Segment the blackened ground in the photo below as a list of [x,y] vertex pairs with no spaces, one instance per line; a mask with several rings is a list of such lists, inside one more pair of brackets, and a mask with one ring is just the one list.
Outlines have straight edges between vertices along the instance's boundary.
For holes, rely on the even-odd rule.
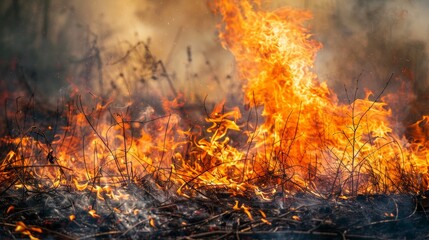
[[[256,197],[250,192],[242,196],[234,196],[218,190],[206,190],[205,198],[199,197],[189,199],[177,196],[155,189],[153,184],[146,181],[139,185],[133,184],[117,189],[130,195],[129,200],[112,200],[106,197],[104,201],[97,199],[96,193],[86,191],[78,192],[64,186],[48,191],[27,191],[2,188],[0,199],[0,238],[5,239],[24,238],[25,236],[15,230],[16,223],[22,221],[29,227],[37,227],[42,229],[43,233],[32,232],[33,236],[41,238],[76,239],[111,238],[140,239],[297,239],[423,239],[429,235],[429,219],[424,210],[425,198],[421,196],[405,195],[361,195],[349,198],[324,199],[308,193],[297,193],[290,197],[279,193],[271,201],[264,201]],[[88,212],[92,207],[100,217],[92,217]],[[252,218],[241,207],[243,205],[248,208]],[[232,209],[238,200],[239,211]],[[70,221],[70,215],[74,215],[75,219]],[[264,218],[262,212],[266,214]]]

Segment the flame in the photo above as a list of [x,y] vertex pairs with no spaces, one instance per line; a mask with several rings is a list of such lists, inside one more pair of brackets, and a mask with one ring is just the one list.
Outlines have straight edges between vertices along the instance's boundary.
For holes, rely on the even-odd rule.
[[[341,190],[344,194],[349,194],[393,191],[403,191],[401,184],[421,166],[423,158],[416,157],[415,151],[404,147],[403,141],[393,131],[390,120],[391,114],[386,103],[379,101],[379,97],[368,91],[365,99],[355,99],[348,105],[339,104],[336,96],[328,87],[326,83],[320,82],[312,70],[316,53],[323,46],[313,38],[304,25],[305,21],[311,18],[311,13],[287,8],[269,12],[261,10],[259,1],[218,0],[215,9],[222,17],[223,23],[219,26],[224,47],[231,51],[236,60],[240,77],[245,80],[244,91],[247,103],[254,108],[263,108],[262,115],[265,121],[255,129],[254,146],[251,153],[256,157],[252,167],[259,177],[266,173],[289,179],[283,183],[290,189],[295,187],[325,192]],[[331,183],[324,186],[315,181],[322,178]],[[417,170],[423,175],[428,170]],[[427,141],[418,138],[418,143]],[[423,135],[417,130],[417,136]]]
[[101,216],[96,213],[96,210],[92,209],[87,212],[94,218],[100,218]]
[[251,208],[246,206],[243,204],[242,203],[241,207],[251,221],[252,221],[254,220],[252,215],[250,211],[251,209]]
[[[50,142],[36,137],[54,129],[50,124],[45,129],[33,127],[16,137],[4,137],[1,142],[14,146],[0,164],[0,180],[9,180],[9,173],[27,175],[38,179],[38,184],[31,185],[19,177],[14,187],[28,190],[67,187],[90,192],[100,201],[108,199],[125,200],[130,196],[120,190],[121,186],[137,184],[149,176],[160,190],[175,191],[182,196],[191,198],[196,195],[204,195],[206,190],[228,191],[233,195],[254,194],[267,201],[279,190],[286,194],[304,190],[319,196],[337,196],[341,199],[361,193],[423,191],[429,189],[429,115],[409,126],[405,137],[395,132],[390,110],[377,94],[368,91],[364,99],[350,99],[350,104],[340,104],[336,96],[325,83],[319,80],[313,70],[314,58],[322,45],[313,38],[306,26],[311,16],[310,12],[285,8],[274,11],[263,11],[260,1],[216,0],[213,8],[223,21],[218,25],[222,44],[234,55],[245,98],[245,106],[249,107],[250,120],[241,120],[243,109],[228,106],[226,101],[219,102],[205,118],[208,127],[190,122],[180,110],[187,103],[182,94],[171,100],[163,99],[161,111],[145,104],[138,114],[130,111],[135,106],[128,102],[124,108],[113,107],[114,100],[91,95],[86,99],[74,92],[65,106],[65,123]],[[253,220],[249,207],[242,204],[240,208],[237,201],[233,209],[243,211]],[[93,210],[89,210],[92,217],[101,217]]]
[[154,220],[154,218],[149,216],[149,222],[151,227],[156,228],[155,218]]
[[10,205],[6,211],[6,214],[8,214],[14,211],[15,207],[16,206],[11,205],[11,207]]
[[16,223],[16,226],[15,231],[23,234],[28,236],[31,240],[39,240],[39,238],[33,236],[31,232],[33,231],[34,232],[41,233],[43,232],[42,229],[34,227],[30,227],[26,226],[24,222],[20,221]]
[[266,219],[267,217],[265,213],[266,212],[264,212],[261,210],[259,210],[260,213],[262,217],[261,220],[262,222],[268,225],[271,225],[271,222],[270,222]]
[[233,205],[233,210],[240,210],[240,207],[238,207],[239,203],[240,202],[236,200],[235,203],[234,207]]
[[263,218],[260,220],[264,223],[268,225],[272,225],[271,222],[270,223],[267,219]]

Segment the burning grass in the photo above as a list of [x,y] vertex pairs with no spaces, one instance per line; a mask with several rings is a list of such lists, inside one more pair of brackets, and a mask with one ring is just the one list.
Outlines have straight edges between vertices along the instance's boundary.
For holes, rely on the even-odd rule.
[[[355,92],[349,95],[349,104],[341,105],[325,83],[320,83],[312,69],[314,57],[321,44],[312,38],[303,24],[312,15],[308,12],[286,9],[268,13],[258,8],[258,2],[216,1],[214,9],[222,18],[220,39],[236,58],[238,77],[243,80],[244,106],[229,106],[226,101],[215,104],[202,101],[198,104],[189,101],[176,90],[173,79],[163,64],[150,53],[148,44],[139,41],[112,65],[123,64],[125,68],[131,59],[142,64],[136,70],[118,75],[125,87],[121,89],[113,80],[109,89],[101,88],[109,94],[83,93],[74,88],[60,102],[55,112],[39,112],[32,100],[17,98],[14,105],[6,107],[6,125],[10,132],[2,138],[2,154],[0,172],[4,236],[23,234],[32,238],[47,236],[62,238],[150,237],[219,238],[256,238],[266,234],[272,238],[312,236],[359,238],[365,237],[368,228],[381,232],[380,237],[397,237],[405,232],[390,232],[393,226],[406,230],[409,224],[425,225],[425,217],[416,213],[418,207],[425,208],[423,199],[413,195],[427,190],[427,117],[408,128],[408,140],[394,131],[388,104],[382,101],[383,88],[378,95],[368,92],[366,99],[357,99],[358,79]],[[161,97],[146,76],[155,81],[163,81],[171,92],[170,97]],[[143,75],[139,82],[152,90],[141,96],[142,88],[128,78]],[[94,47],[90,52],[98,59],[97,72],[102,71],[99,49]],[[410,237],[427,234],[422,231],[406,232]],[[47,115],[41,123],[35,119],[40,115]],[[349,215],[358,216],[351,220]],[[100,87],[103,81],[98,78]]]

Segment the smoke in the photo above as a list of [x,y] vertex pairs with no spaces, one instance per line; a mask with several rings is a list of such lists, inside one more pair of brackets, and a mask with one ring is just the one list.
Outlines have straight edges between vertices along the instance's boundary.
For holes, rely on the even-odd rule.
[[[25,1],[11,0],[0,3],[1,30],[0,35],[1,47],[0,56],[2,71],[1,83],[11,89],[17,84],[9,84],[13,80],[36,92],[43,92],[53,96],[70,83],[86,87],[89,92],[98,88],[88,83],[102,76],[102,85],[108,86],[124,70],[108,65],[123,56],[132,45],[140,41],[148,43],[153,54],[165,64],[178,90],[185,92],[190,99],[201,99],[207,95],[209,99],[216,101],[228,95],[239,81],[232,73],[234,68],[232,57],[219,43],[216,27],[217,19],[208,6],[209,1],[191,0],[177,0],[147,1],[129,0],[125,1],[103,0],[88,1],[82,0],[62,1],[38,0],[29,2]],[[379,0],[375,1],[353,0],[321,0],[315,1],[271,0],[262,6],[266,9],[275,9],[281,7],[294,7],[307,9],[313,12],[314,20],[307,23],[314,35],[325,47],[318,54],[315,70],[322,81],[327,81],[337,94],[341,102],[348,102],[345,87],[350,95],[356,89],[356,80],[359,76],[359,97],[364,97],[363,89],[367,88],[379,94],[392,72],[394,76],[386,90],[385,97],[398,120],[407,124],[418,119],[427,112],[428,98],[425,93],[429,90],[426,40],[429,35],[428,18],[429,2],[422,0]],[[94,49],[100,50],[102,59],[102,72],[90,67],[98,64]],[[18,63],[19,71],[15,69],[13,74],[5,74],[14,61]]]
[[[219,43],[216,30],[216,17],[211,11],[206,1],[173,0],[149,1],[128,0],[119,2],[112,0],[105,1],[103,0],[91,1],[76,0],[72,2],[78,12],[82,13],[84,21],[92,25],[97,35],[101,35],[108,30],[109,35],[104,38],[102,44],[108,53],[104,55],[106,71],[111,73],[104,80],[108,82],[115,79],[115,76],[124,72],[122,65],[118,70],[115,65],[109,68],[109,64],[122,57],[133,45],[140,41],[144,41],[150,47],[150,51],[156,59],[162,61],[171,77],[173,82],[174,88],[181,92],[184,92],[189,101],[202,100],[206,95],[208,100],[218,101],[226,96],[227,92],[221,81],[228,80],[227,76],[231,74],[233,61],[230,55]],[[169,85],[163,84],[162,94],[168,94]],[[136,78],[129,81],[135,81],[140,80]],[[231,84],[228,81],[225,85]]]
[[[362,98],[364,94],[364,88],[371,90],[376,95],[382,91],[391,74],[392,78],[384,94],[384,100],[388,102],[393,114],[397,121],[407,125],[421,118],[421,116],[428,113],[427,105],[429,101],[427,94],[429,87],[427,64],[428,59],[427,38],[429,34],[428,19],[429,1],[403,1],[399,0],[387,1],[380,1],[349,0],[347,1],[324,0],[320,1],[303,1],[297,7],[306,8],[312,11],[315,19],[309,24],[315,37],[324,45],[323,49],[319,52],[316,64],[316,69],[321,81],[327,81],[337,94],[341,102],[346,102],[352,98],[359,78],[358,97]],[[288,1],[274,1],[277,5]]]
[[195,1],[183,0],[164,0],[162,1],[150,1],[146,4],[140,4],[136,13],[136,15],[141,23],[152,28],[154,32],[150,35],[153,53],[162,59],[168,68],[176,77],[175,85],[192,98],[195,93],[200,99],[206,96],[211,100],[218,101],[228,94],[227,90],[231,83],[228,77],[233,70],[233,63],[232,58],[228,51],[222,48],[218,39],[216,27],[217,21],[216,17],[212,12],[207,1],[193,0]]
[[[128,0],[124,1],[106,0],[87,1],[83,0],[65,1],[37,0],[29,2],[14,0],[7,0],[0,3],[0,13],[1,23],[0,40],[1,44],[0,61],[2,71],[11,73],[2,75],[2,85],[7,85],[9,93],[22,85],[28,92],[37,96],[43,95],[48,98],[42,100],[55,102],[56,97],[67,89],[70,84],[91,92],[96,92],[109,87],[111,82],[118,82],[118,76],[126,71],[128,62],[111,66],[111,63],[121,58],[138,42],[144,42],[148,45],[153,56],[164,63],[176,89],[185,92],[191,99],[208,95],[208,99],[221,99],[227,92],[221,81],[228,79],[232,71],[232,59],[228,52],[222,48],[217,39],[216,18],[209,8],[206,1],[171,0],[157,1],[146,1]],[[140,81],[137,77],[128,81]]]

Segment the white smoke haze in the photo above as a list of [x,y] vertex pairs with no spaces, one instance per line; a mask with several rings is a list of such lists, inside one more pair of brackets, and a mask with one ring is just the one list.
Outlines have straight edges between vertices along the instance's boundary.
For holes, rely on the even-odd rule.
[[[427,51],[426,42],[429,36],[429,29],[427,12],[429,5],[428,1],[406,1],[398,0],[388,1],[336,0],[302,1],[274,0],[264,4],[263,8],[272,9],[283,7],[291,7],[310,10],[315,17],[308,24],[314,35],[325,47],[318,54],[315,70],[321,81],[327,81],[337,94],[342,102],[347,102],[345,87],[350,94],[356,87],[356,79],[360,77],[359,90],[359,98],[364,96],[363,89],[368,88],[376,94],[382,91],[389,76],[394,75],[386,91],[388,101],[398,121],[404,121],[408,124],[420,118],[427,111],[424,107],[429,100],[425,96],[429,86],[427,78]],[[118,17],[122,20],[116,23],[118,29],[129,34],[118,33],[113,39],[132,37],[132,32],[138,32],[140,36],[152,38],[152,49],[155,55],[163,59],[170,70],[177,73],[178,77],[176,84],[182,89],[193,89],[210,94],[220,86],[209,82],[214,80],[206,75],[211,75],[204,63],[208,59],[221,78],[233,70],[233,62],[228,52],[221,48],[216,35],[216,18],[210,10],[206,1],[168,1],[149,1],[145,2],[131,1],[122,8],[122,14],[129,17]],[[186,71],[199,72],[198,80],[186,81]],[[192,67],[190,71],[186,49],[189,45],[192,50]],[[118,10],[121,6],[111,6]]]
[[[3,25],[10,25],[1,31],[2,45],[9,50],[0,52],[1,62],[7,62],[18,56],[21,65],[26,69],[31,88],[42,89],[54,94],[71,82],[85,82],[84,78],[97,78],[99,73],[92,71],[85,76],[66,69],[94,47],[94,38],[102,56],[103,72],[103,85],[108,88],[112,82],[123,85],[118,75],[126,71],[124,66],[109,65],[125,55],[130,48],[140,41],[147,43],[153,55],[164,63],[173,80],[176,89],[185,93],[191,101],[207,96],[209,100],[216,101],[233,94],[231,85],[236,84],[235,89],[239,89],[239,79],[233,74],[234,62],[228,51],[222,48],[217,36],[216,24],[218,19],[209,8],[209,1],[193,0],[179,0],[147,1],[129,0],[122,1],[108,0],[87,1],[83,0],[62,1],[39,0],[30,2],[10,0],[0,3]],[[363,89],[367,88],[379,93],[392,73],[393,77],[386,91],[386,97],[399,121],[412,122],[427,113],[429,83],[427,71],[427,50],[426,43],[429,36],[428,14],[429,2],[422,0],[379,0],[375,1],[353,0],[305,0],[301,1],[285,0],[272,0],[263,4],[263,9],[275,9],[281,7],[290,7],[311,10],[315,18],[307,23],[314,35],[324,46],[318,55],[315,69],[321,81],[327,81],[337,94],[341,102],[348,102],[344,88],[353,93],[356,86],[356,80],[360,75],[359,97],[363,96]],[[33,22],[32,30],[16,26],[18,17],[23,22]],[[160,90],[160,94],[172,94],[165,83]],[[89,85],[85,89],[96,92],[99,84]],[[139,78],[128,77],[127,81],[139,81]],[[44,17],[47,4],[48,8],[48,21]],[[26,47],[31,40],[33,48]]]
[[384,94],[384,100],[388,102],[396,121],[407,125],[419,119],[428,112],[429,99],[427,92],[429,91],[427,45],[429,34],[428,14],[429,2],[422,0],[394,0],[390,1],[382,0],[373,1],[357,0],[328,0],[310,1],[274,0],[269,3],[271,9],[282,7],[293,7],[311,11],[314,18],[308,24],[315,38],[323,44],[323,48],[319,52],[316,61],[316,71],[321,81],[326,81],[339,97],[341,102],[348,103],[346,88],[350,96],[356,87],[356,79],[359,79],[358,97],[364,97],[364,88],[369,89],[376,95],[381,92],[390,76],[393,76]]
[[[226,93],[220,84],[219,79],[225,79],[233,70],[232,59],[227,51],[222,48],[217,38],[216,25],[216,19],[205,1],[174,0],[154,1],[109,1],[93,1],[89,4],[84,1],[73,2],[76,6],[77,12],[82,12],[86,21],[95,24],[99,20],[97,16],[102,16],[103,27],[98,34],[107,30],[111,33],[103,44],[110,52],[115,52],[116,54],[105,56],[105,61],[107,65],[124,55],[130,46],[140,41],[146,42],[150,47],[150,51],[157,59],[162,61],[173,78],[175,88],[189,96],[191,101],[197,91],[200,98],[207,95],[208,99],[220,100]],[[114,76],[121,71],[111,70]],[[169,90],[164,90],[162,94],[168,94]],[[116,48],[122,44],[122,48]],[[128,43],[123,45],[124,41]]]
[[325,10],[319,6],[314,11],[314,36],[323,43],[324,47],[320,52],[316,64],[318,73],[321,79],[328,81],[342,100],[346,99],[344,85],[348,88],[349,92],[353,91],[355,87],[355,79],[361,74],[359,89],[368,88],[376,94],[382,90],[389,76],[393,74],[392,80],[386,90],[387,94],[386,98],[397,120],[408,124],[420,118],[422,114],[427,114],[427,109],[423,107],[428,101],[426,94],[429,86],[427,76],[427,49],[426,44],[429,34],[429,27],[426,23],[428,18],[426,13],[429,6],[428,1],[327,1],[329,7]]

